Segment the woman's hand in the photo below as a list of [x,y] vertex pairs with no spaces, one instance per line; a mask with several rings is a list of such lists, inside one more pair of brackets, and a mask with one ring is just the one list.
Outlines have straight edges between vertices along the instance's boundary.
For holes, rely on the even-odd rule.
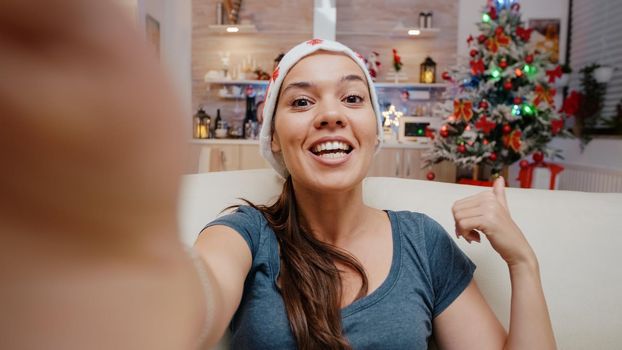
[[504,190],[505,182],[502,177],[498,177],[493,184],[492,191],[484,191],[457,201],[453,204],[452,211],[455,219],[456,235],[464,237],[468,242],[475,241],[480,242],[480,233],[485,234],[492,246],[510,266],[525,263],[533,264],[537,262],[536,257],[520,229],[512,219],[509,210]]

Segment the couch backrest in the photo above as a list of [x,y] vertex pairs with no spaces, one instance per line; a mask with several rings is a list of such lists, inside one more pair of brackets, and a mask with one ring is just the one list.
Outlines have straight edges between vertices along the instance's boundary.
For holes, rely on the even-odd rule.
[[[622,231],[619,219],[622,215],[622,194],[578,192],[507,188],[506,193],[512,215],[538,255],[544,288],[558,343],[559,349],[622,349],[622,271],[621,265]],[[280,193],[282,182],[272,170],[253,170],[192,175],[184,176],[179,209],[182,240],[191,245],[202,227],[217,216],[221,210],[232,204],[241,203],[235,199],[241,197],[260,203],[270,201]],[[457,200],[490,188],[425,181],[390,178],[367,178],[364,184],[365,203],[377,208],[423,212],[438,221],[453,237],[454,225],[451,206]],[[481,244],[468,245],[464,240],[457,240],[458,244],[478,266],[475,278],[487,300],[506,328],[509,321],[510,287],[507,267],[484,239]]]

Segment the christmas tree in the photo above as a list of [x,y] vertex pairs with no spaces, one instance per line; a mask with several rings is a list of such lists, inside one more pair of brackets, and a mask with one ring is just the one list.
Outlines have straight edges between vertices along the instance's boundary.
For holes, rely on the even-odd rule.
[[561,75],[561,66],[552,63],[548,55],[529,48],[531,29],[526,28],[521,19],[519,4],[508,0],[488,1],[482,12],[482,20],[478,25],[480,35],[475,39],[470,35],[468,39],[470,60],[469,65],[459,65],[443,73],[443,78],[452,84],[448,92],[452,98],[436,109],[446,117],[438,135],[434,139],[432,148],[424,154],[424,167],[447,159],[460,167],[469,168],[478,165],[487,165],[491,167],[493,175],[499,173],[504,166],[509,165],[532,153],[539,157],[563,158],[560,150],[549,148],[548,143],[555,136],[572,137],[571,133],[564,129],[564,116],[556,111],[553,99],[555,95],[554,83]]

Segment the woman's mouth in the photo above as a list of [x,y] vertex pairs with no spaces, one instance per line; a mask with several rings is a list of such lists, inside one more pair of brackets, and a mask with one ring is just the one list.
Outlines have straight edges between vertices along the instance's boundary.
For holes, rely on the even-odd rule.
[[353,150],[352,146],[345,142],[339,141],[327,141],[325,142],[318,143],[311,147],[310,150],[313,154],[320,158],[325,159],[336,159],[345,158]]

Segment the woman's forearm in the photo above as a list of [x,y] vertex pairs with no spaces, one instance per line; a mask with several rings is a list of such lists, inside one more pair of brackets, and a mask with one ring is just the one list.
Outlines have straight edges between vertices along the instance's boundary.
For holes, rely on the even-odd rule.
[[519,263],[509,266],[512,289],[511,302],[511,306],[510,327],[506,344],[504,348],[509,350],[524,349],[556,349],[555,339],[541,282],[538,262],[535,257],[529,261]]

